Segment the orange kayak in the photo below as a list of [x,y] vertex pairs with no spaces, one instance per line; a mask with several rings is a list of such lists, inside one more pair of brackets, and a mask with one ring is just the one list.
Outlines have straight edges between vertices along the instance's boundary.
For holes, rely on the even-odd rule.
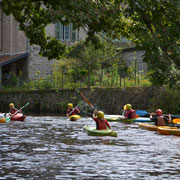
[[177,127],[163,126],[158,126],[150,124],[143,123],[139,123],[139,127],[152,131],[156,131],[159,129],[157,128],[171,129],[177,129]]
[[177,129],[168,129],[161,127],[159,128],[158,129],[159,133],[165,135],[171,135],[180,136],[180,129],[175,128]]

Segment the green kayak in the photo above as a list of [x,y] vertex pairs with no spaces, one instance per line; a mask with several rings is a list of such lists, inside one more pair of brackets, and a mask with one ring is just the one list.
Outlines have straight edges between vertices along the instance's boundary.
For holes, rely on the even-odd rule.
[[86,125],[86,126],[83,127],[84,130],[88,135],[93,136],[110,136],[117,137],[117,132],[113,131],[112,129],[100,130],[96,130],[96,128],[95,127],[91,127]]

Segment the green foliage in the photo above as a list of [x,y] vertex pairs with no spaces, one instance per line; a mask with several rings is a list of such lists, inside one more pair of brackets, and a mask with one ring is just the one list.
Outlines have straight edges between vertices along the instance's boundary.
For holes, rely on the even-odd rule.
[[163,111],[163,113],[168,113],[175,114],[175,113],[179,114],[180,112],[180,90],[178,89],[166,88],[162,93],[158,94],[158,96],[152,99],[153,100],[149,103],[151,103],[151,107],[153,108],[149,109],[150,112],[155,112],[156,109],[162,109]]
[[[41,48],[40,53],[50,59],[60,59],[61,57],[66,55],[71,48],[56,40],[52,37],[48,37],[45,31],[45,27],[53,22],[59,21],[63,24],[73,23],[74,28],[78,29],[82,28],[88,30],[87,35],[86,44],[93,42],[94,46],[88,53],[88,49],[86,49],[85,60],[88,60],[89,64],[85,61],[83,65],[90,66],[89,73],[95,68],[96,70],[101,63],[94,65],[96,60],[96,54],[98,49],[103,49],[101,42],[97,37],[96,34],[102,33],[111,38],[115,38],[126,37],[137,45],[137,47],[145,52],[144,61],[149,65],[150,75],[153,84],[166,84],[171,87],[177,86],[180,75],[179,71],[180,63],[180,25],[179,21],[180,17],[180,5],[179,0],[168,1],[162,0],[108,0],[104,1],[84,0],[78,0],[74,1],[70,0],[64,0],[58,1],[50,0],[46,1],[42,0],[23,0],[19,1],[15,0],[3,0],[3,10],[8,15],[12,13],[13,15],[20,24],[20,29],[24,31],[31,44],[38,44]],[[90,59],[94,61],[89,61],[89,54],[91,52],[96,52],[93,59],[93,53]]]
[[51,76],[46,76],[45,78],[41,78],[37,80],[26,82],[24,82],[24,88],[27,89],[35,90],[39,89],[37,90],[42,89],[52,89],[53,87],[52,80]]

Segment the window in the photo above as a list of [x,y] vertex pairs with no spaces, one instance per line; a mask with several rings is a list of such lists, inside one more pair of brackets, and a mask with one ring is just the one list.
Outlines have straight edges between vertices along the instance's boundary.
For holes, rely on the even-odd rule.
[[56,23],[55,27],[55,31],[56,39],[63,41],[76,41],[76,29],[74,29],[72,23],[68,25],[64,25],[59,22],[57,23]]

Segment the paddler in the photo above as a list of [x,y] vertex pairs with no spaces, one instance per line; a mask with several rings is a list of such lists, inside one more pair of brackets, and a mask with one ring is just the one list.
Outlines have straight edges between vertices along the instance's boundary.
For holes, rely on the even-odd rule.
[[[12,103],[10,103],[9,106],[10,107],[9,114],[12,115],[18,111],[16,107],[15,109],[15,105]],[[21,108],[19,112],[21,113]]]
[[126,104],[124,107],[124,113],[125,119],[135,119],[135,117],[136,113],[134,109],[132,109],[132,105],[130,104]]
[[99,130],[104,130],[108,128],[112,129],[111,128],[111,127],[107,120],[105,119],[104,118],[104,112],[100,111],[97,111],[95,110],[92,116],[92,117],[96,123],[96,129]]
[[[150,115],[150,119],[155,122],[155,125],[158,126],[165,126],[172,122],[171,118],[171,114],[166,115],[169,117],[165,117],[163,114],[162,110],[161,109],[157,109],[156,112],[157,113],[151,113]],[[153,117],[153,115],[156,115],[156,117]]]
[[75,114],[80,114],[80,111],[77,107],[73,108],[73,104],[71,103],[68,104],[68,109],[66,115],[66,116],[77,115]]

